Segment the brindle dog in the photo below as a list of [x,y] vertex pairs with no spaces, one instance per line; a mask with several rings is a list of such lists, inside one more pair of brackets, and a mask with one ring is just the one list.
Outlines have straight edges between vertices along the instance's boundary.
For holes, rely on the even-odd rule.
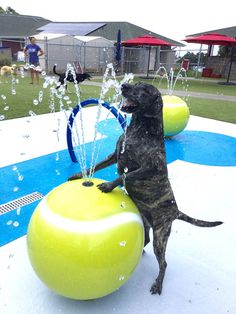
[[[123,184],[125,178],[125,187],[129,195],[135,203],[139,210],[143,218],[145,230],[145,245],[150,242],[149,235],[150,226],[153,230],[153,245],[155,254],[159,264],[159,274],[150,290],[152,294],[156,293],[161,294],[163,281],[167,264],[165,258],[166,245],[171,231],[172,222],[176,219],[185,221],[197,226],[206,227],[213,227],[221,224],[221,221],[210,222],[194,219],[179,211],[176,202],[168,177],[163,129],[163,118],[162,114],[163,104],[160,92],[152,85],[144,83],[139,83],[135,85],[127,84],[122,85],[122,94],[124,98],[121,110],[127,113],[132,113],[132,118],[130,124],[127,129],[126,136],[122,135],[119,139],[117,143],[115,152],[96,165],[95,171],[102,169],[117,162],[119,177],[111,182],[105,182],[97,186],[102,192],[109,192],[119,185]],[[78,173],[68,179],[71,180],[81,178],[82,174]]]

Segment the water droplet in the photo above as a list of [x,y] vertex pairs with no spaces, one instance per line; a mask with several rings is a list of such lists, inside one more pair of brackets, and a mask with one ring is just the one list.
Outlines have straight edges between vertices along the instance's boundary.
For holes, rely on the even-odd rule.
[[8,220],[10,221],[6,221],[8,222],[6,223],[8,226],[12,224],[14,222],[12,220]]
[[65,99],[63,100],[67,100],[71,99],[67,96],[62,97]]
[[12,170],[15,171],[17,170],[17,166],[13,165],[15,166],[12,166]]
[[125,278],[125,276],[124,275],[120,275],[119,277],[119,281],[123,281]]
[[128,172],[128,168],[126,166],[124,169],[124,173],[127,173]]
[[4,115],[0,115],[0,121],[4,120],[5,118],[5,116]]
[[19,175],[18,178],[19,181],[23,181],[24,177],[23,175]]
[[16,227],[20,226],[19,225],[19,223],[20,222],[17,221],[13,222],[13,226]]
[[29,138],[31,136],[29,134],[25,134],[21,136],[24,138]]
[[56,175],[60,175],[60,171],[58,170],[54,171],[56,172]]
[[24,78],[24,67],[20,67],[20,73],[22,78]]
[[3,100],[6,100],[6,96],[2,94],[1,97]]
[[121,241],[120,244],[120,246],[125,247],[127,242],[125,241]]
[[18,207],[16,211],[17,215],[20,215],[21,209],[21,207],[19,207],[19,209]]
[[34,99],[33,102],[34,105],[38,105],[39,101],[36,99]]
[[46,72],[44,71],[42,71],[41,75],[44,76],[46,75]]
[[38,99],[40,103],[42,102],[43,98],[43,91],[39,91],[39,94]]
[[13,188],[13,192],[17,192],[19,190],[19,186],[18,188],[17,186]]
[[9,110],[9,106],[5,106],[4,109],[4,111],[8,111]]
[[12,95],[15,95],[16,94],[16,90],[14,89],[12,89]]
[[121,208],[125,208],[126,207],[125,202],[121,202],[120,205]]
[[36,112],[35,114],[31,109],[29,112],[30,117],[31,116],[36,116]]

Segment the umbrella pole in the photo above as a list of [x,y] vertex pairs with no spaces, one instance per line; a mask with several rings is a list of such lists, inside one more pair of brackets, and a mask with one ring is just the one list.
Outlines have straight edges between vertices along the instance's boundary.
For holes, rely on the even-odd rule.
[[233,58],[233,54],[234,50],[232,46],[231,48],[231,52],[230,61],[229,69],[227,77],[227,83],[229,83],[230,75],[232,66]]
[[202,49],[202,45],[201,43],[200,47],[198,59],[197,66],[197,70],[195,74],[195,78],[199,77],[198,76],[200,64],[201,58]]
[[151,46],[149,47],[148,60],[147,73],[147,79],[149,76],[149,70],[150,60]]

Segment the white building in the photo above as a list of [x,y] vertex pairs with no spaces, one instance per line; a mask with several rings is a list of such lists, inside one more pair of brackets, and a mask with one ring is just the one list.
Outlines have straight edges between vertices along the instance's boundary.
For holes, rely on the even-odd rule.
[[43,69],[44,69],[48,72],[52,72],[53,66],[55,64],[57,64],[57,71],[65,71],[67,63],[75,63],[79,62],[82,68],[87,71],[94,72],[101,72],[104,66],[108,63],[113,61],[114,57],[114,46],[113,42],[109,40],[102,37],[94,36],[74,36],[63,34],[59,34],[47,33],[43,32],[34,36],[37,38],[37,44],[43,49],[45,53],[40,59],[40,63]]

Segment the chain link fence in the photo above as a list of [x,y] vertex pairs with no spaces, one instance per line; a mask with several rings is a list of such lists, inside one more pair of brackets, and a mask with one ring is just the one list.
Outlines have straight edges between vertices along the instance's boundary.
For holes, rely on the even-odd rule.
[[[53,43],[45,37],[44,40],[38,41],[38,43],[45,53],[40,59],[41,66],[48,74],[52,73],[54,64],[57,64],[57,71],[65,71],[66,67],[68,63],[79,64],[82,71],[97,75],[103,75],[106,69],[107,63],[113,63],[116,69],[119,74],[132,73],[140,75],[155,74],[160,66],[164,66],[169,73],[170,68],[178,69],[184,66],[188,70],[195,72],[195,76],[216,77],[214,78],[226,77],[231,65],[231,78],[236,78],[236,61],[231,62],[229,57],[212,56],[205,58],[201,56],[207,53],[207,49],[200,51],[199,49],[189,50],[182,47],[170,50],[169,48],[163,49],[160,47],[121,47],[120,60],[116,60],[116,47],[111,43],[105,46],[104,44],[98,45],[91,45],[87,42],[78,44],[74,41],[63,43],[62,39],[60,43]],[[0,59],[7,60],[11,63],[18,61],[25,61],[22,50],[26,41],[22,40],[4,39],[0,39]],[[199,56],[194,62],[191,60],[180,61],[182,57],[190,52]]]

